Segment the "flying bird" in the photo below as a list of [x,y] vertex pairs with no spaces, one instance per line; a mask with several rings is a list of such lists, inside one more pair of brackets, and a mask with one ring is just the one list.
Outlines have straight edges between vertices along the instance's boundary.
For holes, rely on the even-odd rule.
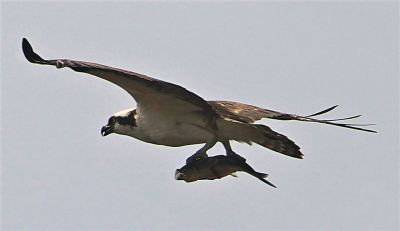
[[357,124],[337,123],[338,120],[347,120],[356,118],[360,115],[345,118],[329,120],[314,119],[315,117],[333,110],[336,106],[324,110],[308,116],[302,116],[275,111],[237,102],[227,101],[207,101],[194,93],[178,85],[149,77],[145,75],[100,64],[83,61],[79,61],[67,59],[44,59],[34,52],[32,47],[26,38],[23,38],[22,45],[23,52],[27,60],[32,63],[55,66],[59,68],[69,68],[77,72],[81,72],[96,76],[117,85],[129,93],[137,103],[137,107],[120,111],[110,117],[107,124],[101,128],[102,137],[113,133],[130,136],[148,143],[175,147],[196,144],[205,144],[186,160],[189,162],[207,156],[206,152],[218,142],[222,143],[228,155],[239,156],[232,149],[230,144],[232,140],[249,144],[255,143],[282,154],[296,158],[303,158],[300,147],[287,137],[262,124],[255,124],[259,119],[266,118],[280,120],[292,120],[321,123],[369,132],[377,132],[361,127],[371,124]]

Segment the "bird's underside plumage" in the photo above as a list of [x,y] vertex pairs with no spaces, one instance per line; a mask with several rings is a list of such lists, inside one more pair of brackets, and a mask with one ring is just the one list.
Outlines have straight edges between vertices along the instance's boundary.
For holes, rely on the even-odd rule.
[[201,143],[207,143],[195,155],[202,155],[217,142],[222,142],[227,150],[227,154],[234,152],[230,149],[229,140],[249,143],[253,142],[280,153],[297,158],[303,158],[299,146],[285,136],[274,131],[270,128],[261,124],[254,124],[254,122],[263,118],[282,120],[292,120],[321,123],[369,132],[376,132],[362,127],[367,125],[340,123],[334,122],[340,120],[347,120],[359,117],[355,116],[332,120],[320,120],[313,117],[332,111],[336,106],[308,116],[301,116],[274,111],[250,105],[228,101],[206,101],[199,96],[178,85],[159,80],[137,73],[94,63],[64,59],[45,60],[35,53],[28,41],[24,37],[22,46],[25,57],[32,63],[56,66],[58,68],[68,67],[75,71],[82,72],[96,76],[116,84],[128,92],[138,102],[134,117],[129,113],[132,124],[122,124],[115,120],[112,125],[107,126],[107,134],[112,132],[131,136],[146,142],[170,146],[178,146]]

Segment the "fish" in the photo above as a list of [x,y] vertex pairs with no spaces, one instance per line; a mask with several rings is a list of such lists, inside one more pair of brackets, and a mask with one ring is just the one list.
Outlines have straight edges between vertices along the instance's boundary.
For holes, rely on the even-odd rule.
[[218,155],[217,156],[207,157],[201,158],[194,161],[188,163],[179,169],[175,170],[175,180],[182,180],[186,182],[193,182],[199,180],[210,180],[219,179],[229,175],[235,176],[236,177],[235,173],[240,171],[245,172],[257,178],[263,182],[275,188],[277,187],[265,179],[268,175],[268,174],[255,171],[243,158],[238,157],[234,156]]

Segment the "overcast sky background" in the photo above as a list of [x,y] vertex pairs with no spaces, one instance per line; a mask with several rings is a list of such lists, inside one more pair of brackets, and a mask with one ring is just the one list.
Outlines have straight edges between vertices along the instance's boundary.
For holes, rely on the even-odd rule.
[[[248,3],[113,3],[77,2],[51,3],[1,2],[1,9],[1,110],[2,230],[140,230],[335,230],[399,230],[399,4],[395,2],[332,2],[286,3],[270,2]],[[45,58],[67,58],[97,62],[138,72],[181,85],[207,99],[233,100],[285,112],[307,115],[337,104],[341,106],[325,116],[330,118],[363,114],[356,122],[377,124],[378,135],[329,126],[297,122],[261,120],[261,122],[286,135],[303,148],[305,160],[292,159],[255,145],[234,144],[234,150],[243,155],[256,170],[270,174],[269,180],[279,187],[273,188],[242,172],[238,178],[228,177],[221,180],[187,183],[174,180],[174,171],[201,146],[197,145],[175,148],[152,145],[127,137],[115,135],[101,137],[100,130],[114,112],[135,106],[133,99],[121,89],[102,80],[68,70],[30,64],[24,58],[21,48],[22,37],[28,38],[35,50]],[[223,149],[219,143],[208,154],[223,154]]]

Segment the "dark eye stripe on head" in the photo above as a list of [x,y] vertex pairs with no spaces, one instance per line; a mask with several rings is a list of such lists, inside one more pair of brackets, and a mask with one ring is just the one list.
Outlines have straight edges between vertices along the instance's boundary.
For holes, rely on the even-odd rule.
[[120,124],[125,125],[136,126],[136,121],[134,116],[136,111],[137,110],[133,110],[133,111],[128,114],[129,115],[122,117],[123,116],[119,116],[115,117],[116,121]]
[[110,125],[114,124],[116,119],[115,116],[111,116],[108,121],[109,126]]

